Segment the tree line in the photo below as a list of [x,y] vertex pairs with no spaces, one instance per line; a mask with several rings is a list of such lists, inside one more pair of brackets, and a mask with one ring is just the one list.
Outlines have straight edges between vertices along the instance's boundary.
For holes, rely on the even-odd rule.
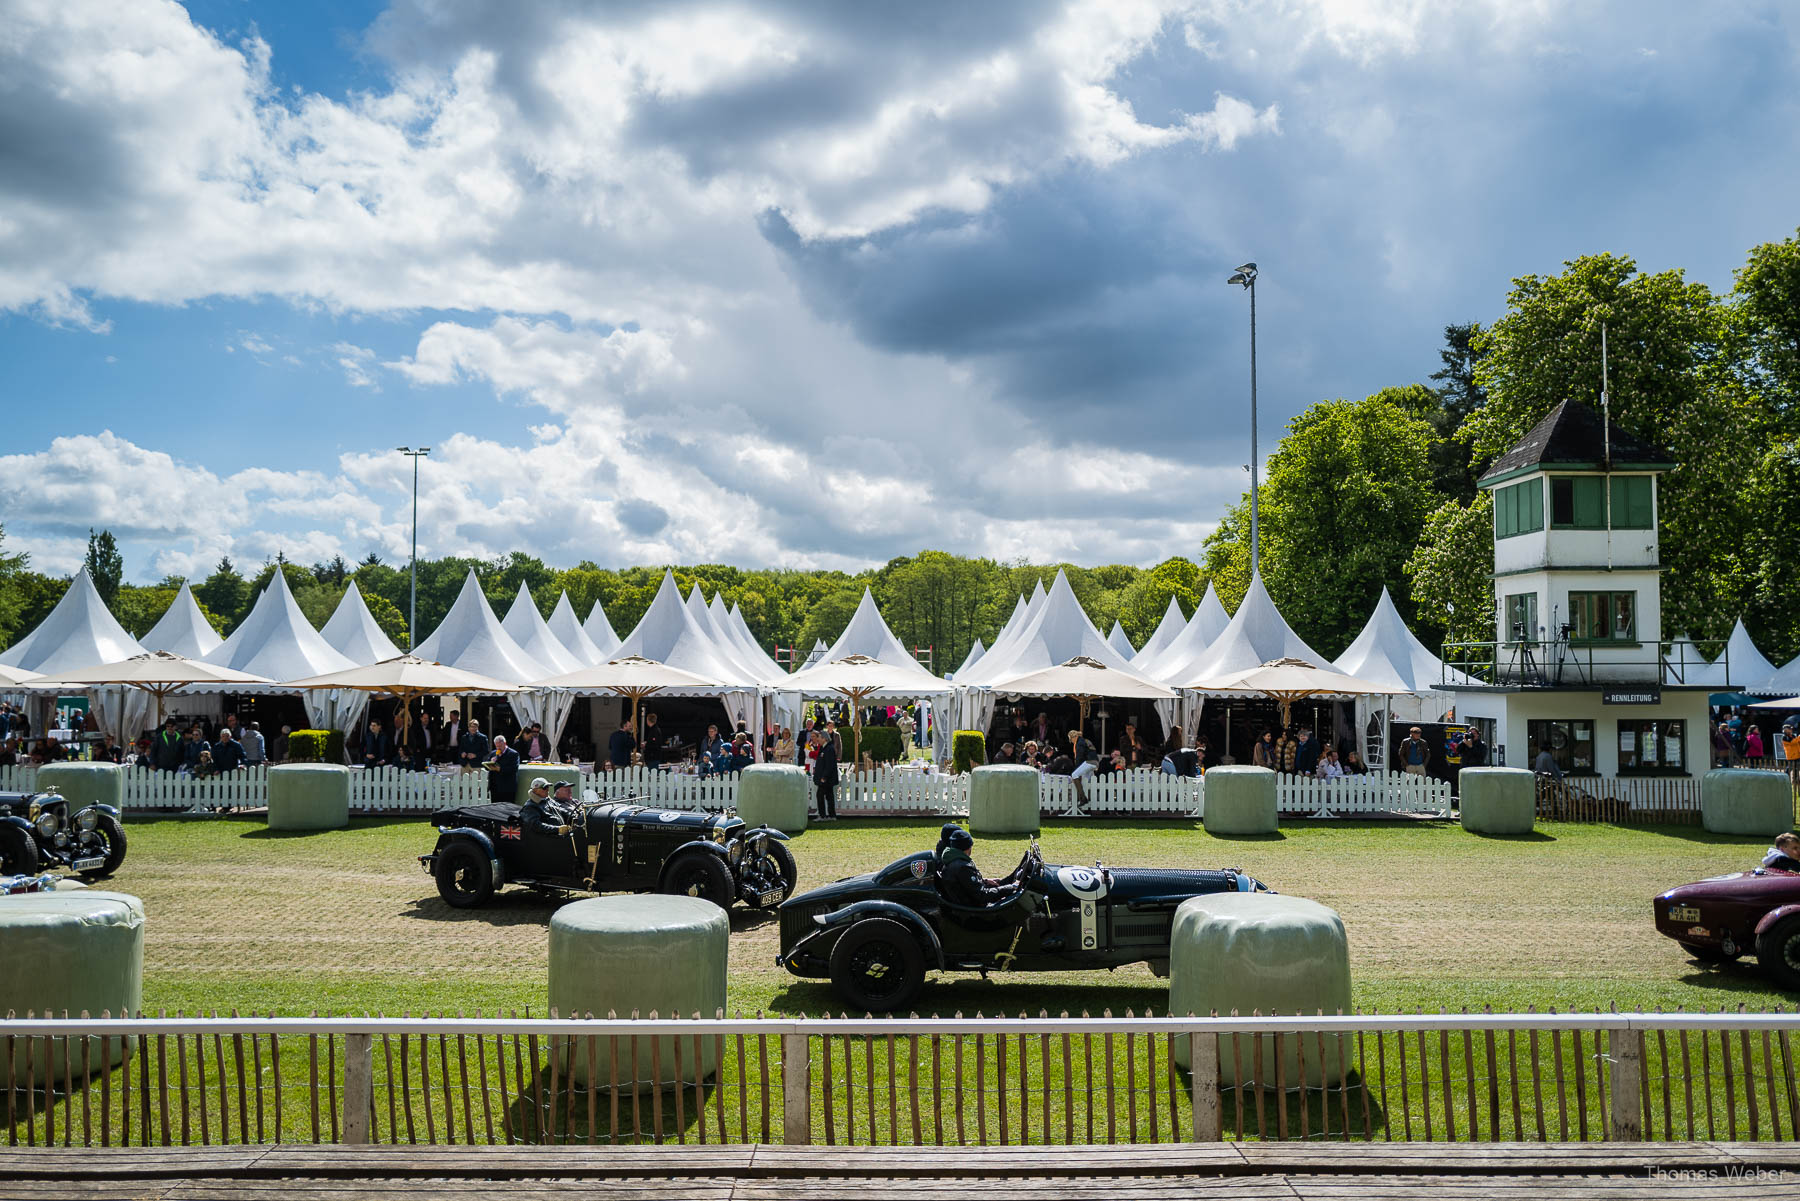
[[[1565,397],[1597,404],[1601,389],[1600,330],[1606,329],[1611,416],[1621,427],[1671,453],[1660,501],[1664,634],[1721,640],[1740,614],[1763,651],[1779,663],[1800,652],[1800,559],[1787,544],[1800,524],[1800,453],[1793,428],[1800,409],[1800,238],[1754,247],[1726,294],[1687,280],[1678,269],[1647,275],[1629,258],[1605,254],[1571,260],[1560,275],[1519,277],[1496,321],[1448,325],[1431,375],[1363,398],[1323,400],[1295,417],[1269,460],[1260,495],[1261,566],[1271,596],[1298,633],[1323,655],[1335,656],[1356,636],[1384,586],[1426,643],[1493,638],[1492,519],[1488,494],[1475,487],[1481,471]],[[868,587],[902,643],[929,650],[935,671],[955,670],[977,638],[990,643],[1021,597],[1062,568],[1083,608],[1104,633],[1116,619],[1138,646],[1154,631],[1172,597],[1191,615],[1210,581],[1233,609],[1250,583],[1248,492],[1201,545],[1152,567],[1012,562],[927,550],[857,573],[686,565],[671,568],[685,593],[695,585],[738,606],[755,637],[769,652],[834,641]],[[555,567],[523,552],[490,560],[450,556],[418,563],[418,620],[423,635],[442,621],[471,569],[502,617],[523,584],[546,617],[565,590],[583,620],[598,600],[621,636],[643,615],[660,584],[664,567]],[[280,557],[248,572],[227,558],[193,586],[196,599],[221,634],[236,628],[277,569],[283,571],[305,616],[322,626],[353,579],[385,631],[405,647],[410,573],[371,554],[353,566],[341,557],[304,567]],[[90,534],[87,568],[123,626],[140,637],[164,613],[182,580],[127,585],[115,538],[102,530]],[[69,581],[31,570],[25,554],[7,554],[0,529],[0,648],[35,626],[61,596]]]

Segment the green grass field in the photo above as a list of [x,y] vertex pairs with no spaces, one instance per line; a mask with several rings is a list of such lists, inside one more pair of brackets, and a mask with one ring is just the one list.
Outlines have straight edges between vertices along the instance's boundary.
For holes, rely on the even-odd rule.
[[[1279,891],[1311,897],[1341,912],[1349,933],[1356,1004],[1365,1011],[1572,1009],[1770,1008],[1791,1002],[1748,964],[1705,969],[1654,932],[1648,900],[1666,886],[1753,864],[1764,840],[1707,835],[1697,827],[1626,828],[1548,824],[1524,838],[1474,837],[1447,823],[1302,821],[1269,838],[1223,840],[1187,822],[1052,822],[1041,837],[1045,856],[1052,863],[1241,867]],[[129,860],[110,886],[142,897],[148,912],[145,999],[147,1010],[345,1014],[544,1010],[548,919],[559,902],[514,888],[485,910],[458,913],[443,905],[415,857],[431,848],[434,834],[423,820],[357,820],[347,830],[299,835],[270,834],[257,819],[133,820]],[[920,1000],[920,1012],[1162,1011],[1167,985],[1140,967],[1110,973],[933,979]],[[793,842],[803,888],[880,865],[934,842],[937,820],[848,821],[811,830]],[[735,910],[729,1007],[743,1011],[821,1014],[833,1007],[827,986],[793,978],[773,964],[778,939],[773,917]],[[1024,842],[982,841],[976,859],[990,875],[1009,871]]]

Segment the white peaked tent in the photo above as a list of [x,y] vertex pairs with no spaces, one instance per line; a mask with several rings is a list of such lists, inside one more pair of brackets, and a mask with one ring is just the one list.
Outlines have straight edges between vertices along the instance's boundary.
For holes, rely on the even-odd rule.
[[960,676],[969,671],[986,653],[986,648],[983,644],[981,639],[977,638],[972,645],[961,666],[957,669],[956,676]]
[[1322,668],[1329,662],[1305,643],[1278,612],[1258,575],[1252,581],[1243,601],[1221,634],[1188,662],[1176,663],[1166,653],[1158,671],[1163,683],[1204,692],[1206,681],[1244,671],[1283,658],[1298,659]]
[[548,671],[508,634],[489,606],[473,570],[470,570],[456,600],[436,630],[415,648],[416,657],[515,684],[529,683],[555,673]]
[[520,589],[501,624],[503,630],[534,660],[546,669],[545,675],[565,674],[586,665],[558,641],[539,612],[527,584],[521,583]]
[[147,651],[163,651],[192,659],[202,658],[217,648],[223,641],[201,612],[191,593],[189,585],[184,582],[168,609],[139,642]]
[[814,645],[807,655],[802,666],[810,666],[822,660],[829,649],[822,639],[816,639]]
[[1163,616],[1158,625],[1134,657],[1146,663],[1153,663],[1158,655],[1187,627],[1188,621],[1177,598],[1171,594]]
[[1108,644],[1124,658],[1129,662],[1135,657],[1136,650],[1116,619],[1107,637]]
[[326,642],[360,667],[399,657],[402,653],[380,627],[371,614],[356,582],[352,579],[332,616],[319,632]]
[[1016,605],[1012,615],[987,649],[988,656],[1008,654],[1011,647],[1041,609],[1047,594],[1040,579],[1029,599],[1024,598]]
[[771,686],[778,686],[787,675],[757,641],[740,614],[726,607],[720,594],[715,594],[708,608],[708,613],[719,636],[756,675],[760,681]]
[[617,650],[621,642],[612,625],[600,601],[596,599],[592,609],[582,628],[604,659],[613,655]]
[[1774,690],[1768,686],[1777,674],[1776,668],[1757,648],[1740,618],[1734,626],[1723,652],[1697,681],[1718,691],[1739,691],[1762,695],[1774,695]]
[[1663,685],[1706,685],[1712,668],[1712,661],[1688,635],[1683,633],[1671,640],[1664,656]]
[[709,679],[724,680],[734,687],[721,697],[731,723],[753,721],[758,694],[756,683],[719,651],[706,627],[697,623],[693,612],[682,598],[671,573],[667,572],[645,615],[612,655],[615,660],[634,655]]
[[52,674],[99,664],[116,662],[146,653],[145,648],[120,625],[103,602],[84,568],[77,573],[61,600],[35,629],[0,655],[0,666],[14,667],[43,674]]
[[[930,697],[943,697],[952,690],[943,680],[924,668],[890,630],[870,592],[866,587],[855,612],[837,639],[817,662],[792,679],[792,686],[814,696],[850,695],[853,704],[869,698],[896,700],[915,699],[931,706]],[[887,667],[886,673],[864,672],[872,679],[879,675],[879,689],[855,696],[840,680],[822,674],[852,659],[866,659]],[[935,743],[945,756],[949,752],[950,724],[940,717],[933,725]]]
[[[1144,679],[1099,633],[1076,598],[1061,570],[1043,599],[1032,604],[1030,619],[1011,637],[989,649],[986,654],[955,681],[963,729],[986,730],[992,719],[995,695],[1008,692],[1008,683],[1083,657],[1140,682]],[[1172,712],[1162,715],[1166,725],[1172,716]]]
[[1133,662],[1135,667],[1147,676],[1178,687],[1176,681],[1224,632],[1231,621],[1211,581],[1193,615],[1160,649],[1153,652],[1147,644]]
[[[561,595],[547,623],[550,632],[562,646],[585,666],[597,666],[608,661],[610,650],[604,652],[581,625],[565,590]],[[595,611],[604,622],[605,616],[596,602]],[[611,641],[616,646],[617,638]]]
[[1455,706],[1455,696],[1439,685],[1475,683],[1463,673],[1449,668],[1411,633],[1384,587],[1374,610],[1357,638],[1332,664],[1336,669],[1356,678],[1403,689],[1403,693],[1387,697],[1372,697],[1358,703],[1359,726],[1366,722],[1370,712],[1387,708],[1391,720],[1437,722]]
[[1772,696],[1785,697],[1800,696],[1800,655],[1795,658],[1779,669],[1765,682],[1761,690]]
[[766,683],[761,671],[744,653],[718,624],[714,615],[707,605],[697,584],[690,593],[685,604],[694,622],[710,641],[718,657],[732,669],[729,679],[746,681],[760,686]]
[[[277,681],[272,685],[209,689],[213,691],[282,691],[286,682],[351,668],[359,665],[330,645],[306,618],[295,601],[283,571],[277,570],[249,613],[233,633],[216,649],[202,658],[205,663]],[[322,729],[350,730],[360,718],[368,702],[365,694],[304,690],[300,692],[310,721]]]

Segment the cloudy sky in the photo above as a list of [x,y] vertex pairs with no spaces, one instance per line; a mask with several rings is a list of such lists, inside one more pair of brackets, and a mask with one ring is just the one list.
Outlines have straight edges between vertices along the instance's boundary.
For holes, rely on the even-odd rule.
[[1725,288],[1747,249],[1800,224],[1800,20],[1792,4],[1671,0],[1181,0],[654,3],[498,0],[3,0],[0,15],[0,523],[41,570],[72,570],[94,525],[120,534],[132,579],[206,571],[217,558],[406,556],[410,475],[396,445],[432,445],[421,479],[421,552],[487,555],[522,548],[557,564],[698,561],[853,568],[928,546],[1007,557],[1148,562],[1193,549],[1247,480],[1247,301],[1223,279],[1243,259],[1258,260],[1262,426],[1268,434],[1310,402],[1428,376],[1445,322],[1496,316],[1510,278],[1606,249]]

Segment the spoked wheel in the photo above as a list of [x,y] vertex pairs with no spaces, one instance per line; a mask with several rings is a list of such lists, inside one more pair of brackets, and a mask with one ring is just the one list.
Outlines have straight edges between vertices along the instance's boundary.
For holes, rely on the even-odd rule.
[[858,921],[838,939],[831,952],[829,967],[832,984],[843,999],[856,1009],[882,1014],[906,1007],[916,998],[924,980],[924,956],[914,932],[892,918],[870,917]]
[[765,879],[772,875],[780,878],[782,890],[779,899],[766,906],[750,901],[753,908],[774,908],[792,895],[797,883],[797,865],[791,852],[784,843],[772,839],[768,842],[763,865],[763,875]]
[[125,832],[120,821],[108,814],[99,814],[96,832],[104,849],[105,861],[101,867],[82,873],[84,878],[97,879],[112,875],[122,864],[126,856],[127,844]]
[[660,891],[666,894],[692,896],[711,901],[722,908],[729,909],[733,898],[732,877],[725,864],[711,852],[696,850],[681,855],[670,864]]
[[455,843],[440,853],[436,863],[436,881],[440,895],[445,902],[454,908],[470,908],[484,904],[492,898],[494,892],[493,865],[478,847],[464,841]]

